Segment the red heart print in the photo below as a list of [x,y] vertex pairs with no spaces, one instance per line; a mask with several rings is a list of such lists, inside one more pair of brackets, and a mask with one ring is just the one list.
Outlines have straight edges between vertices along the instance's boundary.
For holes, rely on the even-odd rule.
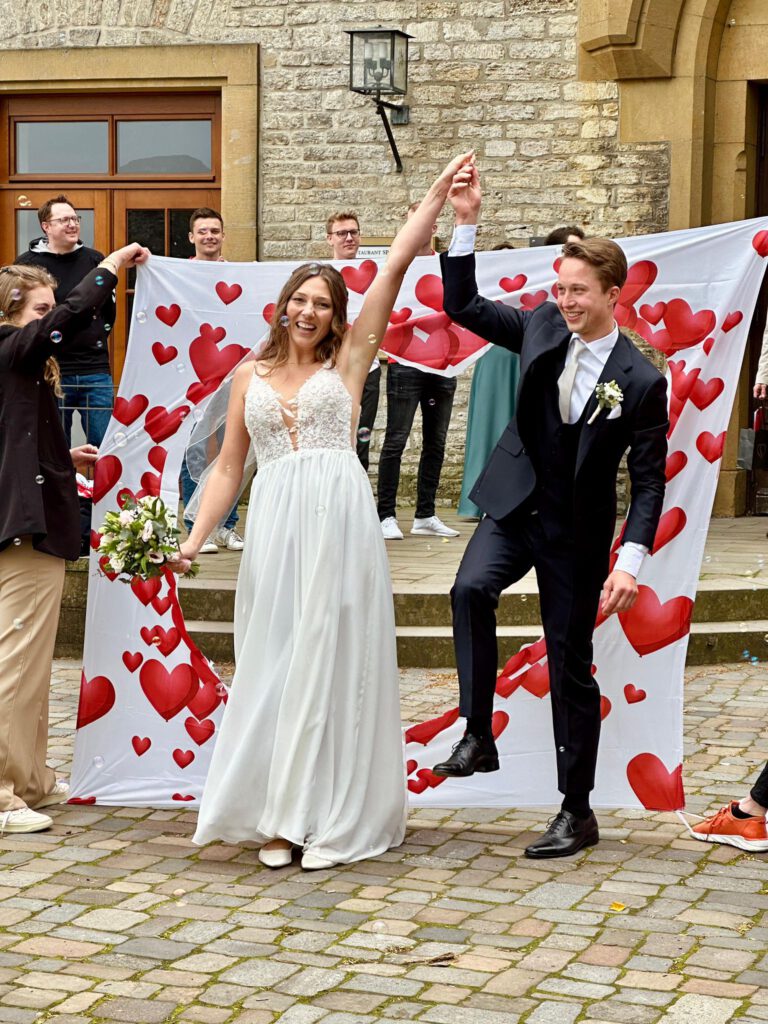
[[165,657],[172,653],[180,643],[181,637],[176,627],[171,627],[167,631],[162,627],[158,625],[151,628],[142,627],[139,633],[146,644],[155,647]]
[[443,304],[444,292],[442,279],[436,275],[432,274],[426,274],[421,277],[415,285],[414,293],[417,299],[422,305],[439,312],[443,312]]
[[195,382],[188,388],[185,397],[194,404],[198,404],[211,394],[215,392],[220,385],[223,378],[215,378],[205,384]]
[[685,363],[682,359],[678,361],[670,361],[668,365],[670,369],[672,380],[672,390],[674,397],[678,399],[681,403],[685,403],[690,396],[701,372],[698,367],[686,373],[685,368]]
[[518,274],[513,278],[505,277],[499,280],[499,285],[506,293],[513,293],[521,289],[524,287],[528,279],[525,274]]
[[145,580],[135,576],[131,581],[130,588],[142,604],[146,607],[158,595],[162,585],[162,580],[159,576]]
[[150,450],[148,454],[148,460],[151,466],[160,473],[162,473],[167,457],[167,450],[159,445],[155,445]]
[[169,673],[160,661],[151,660],[144,663],[140,672],[140,685],[146,697],[160,716],[168,721],[172,718],[188,704],[198,687],[198,679],[190,665],[178,665]]
[[158,444],[175,434],[181,424],[190,411],[189,407],[185,405],[169,411],[161,406],[154,407],[148,411],[145,417],[144,428],[154,442]]
[[414,759],[409,759],[406,763],[406,775],[410,775],[415,771],[418,766],[418,762]]
[[137,499],[146,496],[159,497],[161,489],[161,475],[146,472],[141,476],[140,483],[142,488],[137,495]]
[[713,463],[719,460],[722,456],[727,432],[725,431],[716,436],[707,430],[698,436],[696,442],[696,446],[701,455],[709,462]]
[[207,338],[198,337],[191,343],[189,351],[190,360],[197,376],[202,384],[206,384],[216,380],[216,387],[230,371],[248,354],[249,349],[236,344],[229,345],[220,350],[215,342]]
[[495,691],[500,697],[507,698],[518,689],[520,682],[519,676],[513,679],[500,674],[497,680]]
[[224,327],[214,327],[209,323],[202,323],[199,329],[199,337],[204,341],[208,341],[217,344],[226,337],[226,331]]
[[188,717],[185,721],[185,729],[196,744],[203,745],[214,733],[215,729],[215,725],[213,721],[209,719],[199,721],[192,717]]
[[658,524],[651,553],[654,555],[684,530],[687,520],[686,512],[681,507],[673,507],[661,516]]
[[162,366],[167,364],[177,357],[178,353],[178,349],[174,346],[165,346],[158,342],[154,342],[151,348],[152,353],[157,363]]
[[99,568],[104,576],[111,581],[113,581],[117,578],[118,574],[112,571],[108,568],[109,564],[109,559],[107,555],[102,555],[98,562]]
[[743,319],[743,313],[740,311],[733,311],[726,316],[722,326],[722,330],[725,334],[736,327]]
[[511,677],[523,667],[538,661],[546,655],[546,641],[543,637],[531,645],[524,647],[509,659],[502,671],[502,675]]
[[180,768],[184,769],[195,760],[195,753],[191,750],[181,750],[179,747],[173,750],[173,758],[174,760]]
[[724,381],[718,377],[714,377],[705,382],[700,379],[696,380],[690,395],[691,400],[696,407],[700,410],[704,410],[715,401],[724,390]]
[[144,659],[141,652],[134,652],[124,651],[122,655],[122,660],[128,670],[132,673],[141,665]]
[[167,326],[172,327],[176,324],[181,314],[181,308],[175,303],[168,307],[160,305],[155,309],[155,314],[158,319]]
[[418,794],[423,793],[428,788],[428,784],[426,780],[421,778],[414,779],[408,779],[407,787],[409,791]]
[[123,508],[129,499],[135,502],[136,498],[132,490],[124,487],[117,492],[116,501],[121,510]]
[[545,290],[540,290],[534,293],[524,293],[520,299],[520,304],[523,309],[530,310],[535,309],[548,299],[548,292]]
[[133,736],[131,741],[134,750],[137,756],[141,756],[149,750],[151,746],[151,739],[148,737]]
[[262,312],[263,317],[267,323],[271,325],[276,305],[275,303],[268,303],[264,308]]
[[682,763],[670,772],[656,755],[649,753],[641,753],[630,760],[626,770],[628,782],[643,807],[648,810],[667,811],[682,809],[685,805],[685,801],[682,780]]
[[673,352],[700,343],[714,330],[716,323],[716,314],[711,310],[703,310],[694,314],[690,306],[684,299],[676,298],[669,301],[664,316],[664,321]]
[[93,503],[97,504],[118,482],[122,473],[122,465],[119,458],[113,455],[105,455],[98,459],[95,465],[92,498]]
[[558,273],[562,262],[563,257],[559,256],[553,263],[553,268],[556,273]]
[[182,802],[188,802],[196,800],[195,796],[191,794],[186,794],[174,793],[172,796],[172,800]]
[[425,782],[428,787],[435,788],[440,785],[445,781],[445,777],[436,775],[431,769],[426,768],[416,771],[417,778]]
[[111,710],[115,702],[115,693],[114,686],[106,676],[97,676],[89,680],[82,671],[76,728],[79,729],[98,720]]
[[224,282],[218,282],[215,287],[215,291],[222,302],[227,306],[238,299],[242,293],[242,287],[236,283],[231,285]]
[[601,695],[600,702],[600,713],[601,721],[605,719],[611,711],[612,705],[610,700],[607,696]]
[[675,451],[669,455],[666,461],[665,471],[666,481],[668,483],[687,465],[688,458],[685,452],[681,451]]
[[74,797],[70,798],[67,802],[68,804],[81,805],[94,805],[96,802],[96,796],[91,796],[89,797]]
[[656,264],[651,261],[645,260],[636,263],[629,267],[626,281],[619,296],[618,305],[625,307],[633,307],[655,281],[658,271]]
[[154,598],[151,603],[154,610],[161,616],[167,612],[172,602],[172,595],[168,594],[163,598]]
[[623,690],[625,698],[628,704],[632,704],[644,701],[647,695],[645,690],[636,688],[633,683],[625,685]]
[[693,604],[693,600],[680,595],[662,604],[653,589],[645,585],[639,585],[637,602],[630,610],[618,613],[620,624],[630,644],[641,657],[661,649],[687,635],[689,631]]
[[412,309],[405,307],[400,310],[393,310],[389,318],[389,322],[394,325],[398,325],[407,321],[412,316]]
[[651,325],[656,326],[663,318],[666,311],[666,303],[661,301],[652,306],[646,304],[641,306],[639,310],[640,315]]
[[434,719],[409,728],[405,734],[405,743],[419,743],[426,746],[430,742],[441,732],[455,723],[459,716],[459,709],[455,708]]
[[96,530],[90,529],[90,546],[92,550],[97,550],[100,546],[101,536]]
[[705,355],[709,355],[713,346],[715,342],[715,338],[716,337],[712,336],[706,340],[703,345],[703,348]]
[[492,725],[492,736],[495,741],[503,732],[506,728],[509,722],[509,715],[505,712],[501,710],[498,710],[493,713],[491,725]]
[[142,394],[138,394],[129,399],[119,396],[115,399],[113,409],[113,417],[123,424],[127,426],[134,422],[145,410],[149,404],[149,399]]
[[378,272],[378,266],[373,260],[367,259],[361,262],[358,266],[344,266],[341,270],[341,274],[348,289],[359,294],[364,294],[370,286]]
[[752,245],[758,255],[764,258],[768,255],[768,230],[762,230],[755,235],[752,240]]
[[[216,709],[222,700],[216,690],[217,682],[209,679],[199,681],[187,704],[189,710],[199,720],[205,719]],[[192,659],[194,665],[194,653]]]
[[550,689],[549,671],[546,662],[534,665],[519,677],[519,681],[521,686],[534,696],[541,699],[549,693]]

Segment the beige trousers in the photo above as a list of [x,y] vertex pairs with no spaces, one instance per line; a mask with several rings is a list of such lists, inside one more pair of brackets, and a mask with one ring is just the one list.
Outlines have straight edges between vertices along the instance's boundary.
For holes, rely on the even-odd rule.
[[46,765],[50,676],[64,580],[65,560],[34,550],[30,538],[24,537],[20,545],[12,544],[0,552],[0,812],[33,806],[54,789],[56,779],[53,770]]

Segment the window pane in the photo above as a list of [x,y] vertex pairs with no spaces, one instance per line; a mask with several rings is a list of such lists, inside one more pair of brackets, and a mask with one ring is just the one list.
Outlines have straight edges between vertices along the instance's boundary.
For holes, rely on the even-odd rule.
[[211,120],[153,120],[149,121],[120,121],[117,126],[118,174],[168,174],[181,175],[211,173]]
[[108,174],[108,123],[97,121],[59,121],[55,122],[16,122],[16,174],[71,174],[75,173]]
[[[16,210],[16,233],[17,255],[29,249],[29,243],[34,239],[44,239],[45,235],[39,223],[36,210]],[[78,212],[82,218],[80,228],[80,239],[86,246],[93,247],[95,225],[94,210],[78,208]]]
[[170,209],[170,238],[169,255],[178,258],[188,258],[195,255],[194,245],[189,240],[189,219],[194,209]]
[[[137,242],[149,248],[152,253],[159,255],[167,255],[165,236],[165,209],[128,209],[127,214],[126,228],[128,242]],[[127,286],[130,290],[135,287],[136,272],[135,268],[129,268]]]

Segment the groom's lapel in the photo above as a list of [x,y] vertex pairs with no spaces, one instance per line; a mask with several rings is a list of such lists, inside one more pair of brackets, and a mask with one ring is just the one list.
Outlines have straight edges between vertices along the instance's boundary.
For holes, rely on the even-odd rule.
[[[623,393],[625,393],[632,367],[632,342],[620,332],[619,336],[598,380],[597,384],[615,381]],[[599,435],[608,414],[608,410],[601,410],[592,424],[588,421],[599,406],[594,390],[588,400],[585,412],[585,419],[580,436],[575,471],[577,475],[585,457],[591,446]]]

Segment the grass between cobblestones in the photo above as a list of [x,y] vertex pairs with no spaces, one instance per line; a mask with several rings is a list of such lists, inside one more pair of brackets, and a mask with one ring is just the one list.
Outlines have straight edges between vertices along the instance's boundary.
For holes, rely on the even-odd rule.
[[[50,833],[0,837],[0,1022],[78,1024],[101,1021],[155,1024],[350,1024],[386,1020],[415,1020],[444,1024],[712,1024],[768,1022],[768,933],[763,920],[768,901],[766,857],[690,840],[674,816],[630,810],[600,812],[602,842],[570,860],[527,862],[522,851],[552,810],[421,809],[411,815],[405,844],[373,861],[306,874],[297,865],[273,872],[258,864],[254,845],[196,847],[190,841],[196,815],[187,811],[71,806],[54,809],[55,827]],[[768,756],[764,727],[768,686],[763,665],[738,665],[688,671],[686,682],[686,786],[690,810],[703,813],[744,792]],[[79,666],[60,661],[54,677],[50,743],[54,762],[65,772],[71,756]],[[409,722],[425,717],[452,699],[453,674],[412,670],[403,673],[403,716]]]

